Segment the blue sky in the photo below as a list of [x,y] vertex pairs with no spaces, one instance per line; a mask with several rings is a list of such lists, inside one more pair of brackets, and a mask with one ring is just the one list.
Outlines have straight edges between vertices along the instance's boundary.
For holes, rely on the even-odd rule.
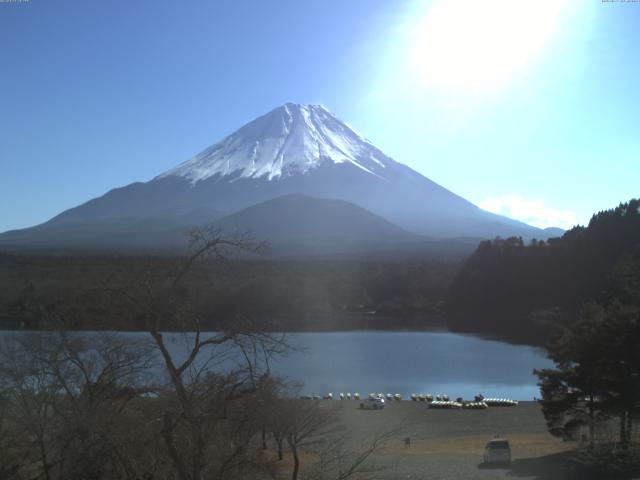
[[559,0],[513,1],[426,0],[214,1],[113,0],[106,2],[62,0],[0,2],[0,231],[34,225],[119,185],[148,180],[200,151],[248,121],[285,102],[322,103],[391,156],[478,205],[543,226],[585,223],[593,213],[640,194],[640,3]]

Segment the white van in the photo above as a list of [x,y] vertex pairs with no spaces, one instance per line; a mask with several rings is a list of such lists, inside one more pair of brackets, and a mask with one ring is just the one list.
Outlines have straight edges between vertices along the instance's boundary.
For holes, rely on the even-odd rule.
[[383,409],[385,405],[385,401],[384,398],[368,398],[361,401],[360,406],[361,409],[365,409],[376,410]]
[[491,464],[502,463],[507,464],[511,462],[511,449],[508,440],[501,438],[496,438],[489,441],[485,446],[484,459],[484,464]]

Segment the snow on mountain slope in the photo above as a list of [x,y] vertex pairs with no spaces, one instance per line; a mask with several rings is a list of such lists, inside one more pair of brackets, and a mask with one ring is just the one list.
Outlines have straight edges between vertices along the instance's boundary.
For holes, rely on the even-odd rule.
[[337,164],[348,162],[372,175],[378,175],[386,164],[393,161],[322,106],[287,103],[256,119],[182,164],[156,177],[163,178],[174,176],[186,178],[195,183],[218,174],[229,175],[236,173],[243,178],[256,178],[265,177],[270,180],[289,176],[298,173],[305,174],[327,161]]

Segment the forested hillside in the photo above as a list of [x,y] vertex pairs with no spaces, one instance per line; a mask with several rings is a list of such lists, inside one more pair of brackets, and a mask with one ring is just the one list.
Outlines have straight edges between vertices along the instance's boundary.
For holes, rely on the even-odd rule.
[[[442,307],[447,290],[460,265],[460,261],[412,260],[370,260],[365,261],[342,260],[258,261],[231,260],[220,262],[205,262],[194,269],[185,283],[186,294],[193,298],[192,307],[199,313],[205,328],[218,329],[220,322],[249,317],[261,327],[299,331],[315,330],[428,328],[432,326],[444,326]],[[77,329],[112,329],[133,330],[142,328],[141,319],[121,310],[108,294],[113,285],[157,279],[172,271],[179,259],[167,257],[88,256],[29,256],[0,254],[0,328],[60,328],[59,320],[63,319],[67,327]]]
[[613,209],[597,213],[591,219],[587,227],[575,227],[559,238],[525,244],[521,238],[498,239],[482,242],[462,268],[450,288],[446,306],[448,324],[453,330],[485,333],[527,343],[542,343],[547,339],[552,324],[560,322],[570,323],[581,304],[589,300],[602,300],[610,273],[624,254],[640,248],[640,200],[634,199]]

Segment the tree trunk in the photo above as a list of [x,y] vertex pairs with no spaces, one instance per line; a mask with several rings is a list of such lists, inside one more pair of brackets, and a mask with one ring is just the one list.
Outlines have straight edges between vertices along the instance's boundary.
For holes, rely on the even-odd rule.
[[627,435],[626,428],[627,424],[626,419],[626,410],[622,410],[620,413],[620,424],[619,439],[620,443],[624,443],[623,444],[627,442]]
[[283,439],[277,439],[278,451],[278,460],[281,461],[283,460]]
[[294,460],[294,466],[292,474],[292,480],[297,480],[298,476],[299,468],[299,464],[300,464],[296,446],[292,446],[292,452]]
[[263,423],[262,428],[261,434],[262,436],[262,448],[263,450],[267,450],[267,439],[266,441],[267,434],[266,427]]
[[626,416],[627,414],[627,423],[626,428],[627,442],[631,443],[631,439],[633,430],[633,410],[631,407],[631,409],[627,411]]
[[594,400],[593,395],[590,395],[589,399],[589,418],[590,416],[589,425],[589,445],[592,447],[594,444],[594,425],[595,421],[594,416]]
[[163,436],[169,455],[174,467],[178,473],[178,477],[182,480],[190,480],[190,477],[176,446],[172,435],[173,431],[171,414],[167,412],[164,415],[164,426],[160,433]]
[[196,429],[195,440],[196,452],[195,452],[193,461],[192,480],[200,480],[202,477],[202,473],[204,469],[204,450],[206,443],[200,430],[199,427],[192,423],[192,429]]
[[48,462],[45,444],[42,436],[38,435],[38,445],[40,453],[41,461],[43,466],[42,467],[44,471],[45,479],[50,480],[51,478],[49,471],[50,471],[51,467]]

